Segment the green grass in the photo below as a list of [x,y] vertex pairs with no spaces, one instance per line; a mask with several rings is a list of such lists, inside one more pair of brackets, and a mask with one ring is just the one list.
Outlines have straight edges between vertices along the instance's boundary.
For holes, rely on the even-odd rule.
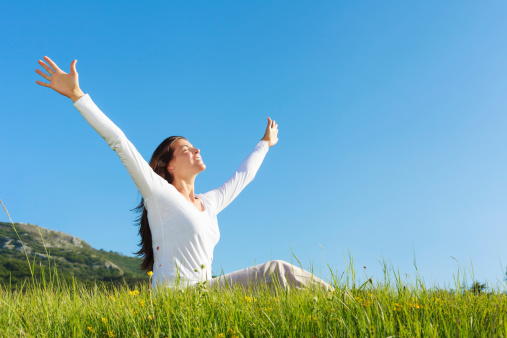
[[0,287],[0,335],[5,337],[22,336],[61,337],[77,336],[90,337],[178,337],[182,336],[221,337],[336,337],[349,336],[394,337],[489,336],[502,337],[507,336],[507,296],[498,291],[476,294],[472,292],[426,289],[421,283],[416,286],[369,282],[359,287],[340,285],[332,292],[319,290],[249,289],[233,288],[220,290],[201,287],[197,288],[167,289],[154,293],[147,283],[141,284],[134,290],[127,286],[111,287],[90,287],[83,284],[55,280],[44,283],[40,279],[27,282],[24,288],[11,292],[7,286]]
[[98,284],[94,285],[66,278],[54,266],[50,268],[39,265],[38,269],[30,268],[32,277],[13,288],[11,284],[0,284],[0,337],[227,337],[455,337],[507,337],[507,295],[498,288],[487,293],[478,288],[473,292],[466,288],[466,277],[463,270],[456,275],[454,290],[427,288],[417,272],[412,282],[404,282],[394,269],[381,262],[384,273],[383,280],[374,281],[365,277],[360,284],[353,268],[353,261],[350,255],[346,270],[340,276],[333,274],[334,291],[304,289],[300,290],[262,287],[255,289],[232,288],[219,290],[200,285],[194,288],[169,289],[161,288],[155,293],[146,281],[133,288],[129,285]]

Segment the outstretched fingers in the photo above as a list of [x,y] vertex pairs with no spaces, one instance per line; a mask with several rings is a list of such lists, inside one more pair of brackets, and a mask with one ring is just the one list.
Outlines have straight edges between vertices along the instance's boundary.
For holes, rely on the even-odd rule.
[[[40,60],[37,62],[51,75],[49,75],[38,69],[35,70],[38,74],[48,81],[51,82],[52,78],[52,75],[55,73],[44,61]],[[51,83],[47,83],[40,81],[36,81],[37,84],[47,87],[50,87]]]
[[44,60],[49,63],[49,64],[54,70],[55,73],[57,71],[60,70],[59,68],[49,57],[45,56],[44,56]]
[[53,73],[54,75],[54,72],[44,61],[40,60],[38,62],[48,73],[52,75]]
[[45,83],[40,81],[36,81],[37,84],[42,85],[40,86],[50,87],[50,84],[49,83]]
[[51,81],[51,76],[50,76],[38,69],[35,70],[35,71],[44,78],[49,81]]
[[42,86],[51,88],[58,93],[72,99],[75,103],[83,94],[79,87],[78,75],[76,69],[76,64],[77,60],[73,60],[71,64],[70,74],[63,71],[48,57],[44,56],[43,61],[39,60],[39,64],[47,71],[47,73],[41,70],[36,70],[36,73],[40,75],[47,82],[36,81],[37,84]]
[[278,124],[274,121],[276,120],[271,120],[268,116],[268,128],[277,128]]

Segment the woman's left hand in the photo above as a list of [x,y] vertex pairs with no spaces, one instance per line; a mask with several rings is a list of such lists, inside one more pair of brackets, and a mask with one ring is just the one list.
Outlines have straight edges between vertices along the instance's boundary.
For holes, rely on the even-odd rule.
[[268,142],[269,147],[273,146],[274,145],[278,142],[278,136],[277,138],[278,132],[278,126],[276,122],[268,117],[268,123],[264,137],[263,136],[262,141],[264,141]]

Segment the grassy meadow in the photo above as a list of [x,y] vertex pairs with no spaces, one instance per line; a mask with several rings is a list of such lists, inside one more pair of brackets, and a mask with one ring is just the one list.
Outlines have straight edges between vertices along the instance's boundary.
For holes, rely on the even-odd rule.
[[507,296],[499,291],[484,293],[457,289],[451,291],[425,288],[422,283],[411,285],[401,285],[398,279],[376,283],[368,280],[365,284],[359,285],[337,281],[335,291],[313,290],[287,290],[280,288],[267,289],[263,288],[253,289],[232,288],[220,290],[208,288],[204,285],[194,288],[166,289],[154,293],[149,284],[144,283],[135,288],[127,286],[90,286],[78,283],[60,282],[57,274],[53,273],[50,281],[39,278],[27,281],[23,288],[12,291],[6,286],[0,287],[0,335],[4,337],[71,337],[284,337],[440,337],[444,336],[475,337],[507,337]]
[[[0,285],[0,336],[5,337],[450,337],[507,337],[507,295],[499,288],[491,290],[465,288],[466,282],[464,271],[457,273],[454,289],[427,288],[417,273],[411,283],[404,282],[394,269],[381,262],[384,272],[383,280],[365,279],[359,284],[350,257],[346,270],[340,276],[333,274],[334,291],[305,289],[301,290],[262,287],[247,289],[233,287],[221,290],[201,284],[196,287],[175,289],[161,288],[154,292],[149,283],[141,283],[134,287],[125,283],[124,285],[88,284],[62,277],[55,266],[48,268],[41,267],[29,278],[19,287],[13,288],[9,284]],[[28,254],[26,263],[30,265]]]

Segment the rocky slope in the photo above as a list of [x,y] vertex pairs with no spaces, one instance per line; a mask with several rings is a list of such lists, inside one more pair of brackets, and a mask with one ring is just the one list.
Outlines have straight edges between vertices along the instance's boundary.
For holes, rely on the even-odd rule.
[[13,285],[17,285],[27,278],[31,276],[26,256],[28,256],[30,263],[34,267],[36,277],[42,274],[41,270],[46,270],[45,275],[48,275],[48,266],[56,267],[59,278],[68,279],[75,278],[90,284],[98,281],[134,284],[148,281],[147,274],[139,270],[140,261],[138,258],[125,256],[118,253],[95,249],[81,239],[65,233],[25,223],[15,223],[13,228],[12,224],[0,222],[0,283]]

